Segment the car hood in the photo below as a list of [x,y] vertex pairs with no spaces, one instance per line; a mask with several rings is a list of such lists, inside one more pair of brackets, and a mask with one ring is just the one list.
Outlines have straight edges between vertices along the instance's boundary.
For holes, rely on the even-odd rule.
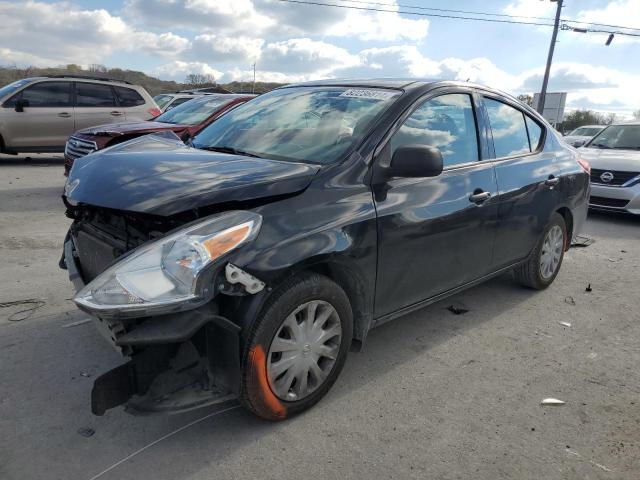
[[107,136],[114,137],[126,134],[135,133],[150,133],[160,131],[179,131],[188,127],[186,125],[149,121],[142,121],[140,122],[127,122],[101,125],[82,129],[76,132],[77,134],[99,136]]
[[147,135],[77,159],[65,185],[65,196],[71,204],[82,204],[127,211],[167,216],[197,208],[225,202],[242,201],[296,193],[306,188],[320,167],[316,165],[289,162],[206,151],[187,146],[173,136]]
[[640,172],[640,150],[603,149],[595,148],[580,148],[579,150],[581,157],[588,161],[592,168],[598,169],[624,171],[635,172]]

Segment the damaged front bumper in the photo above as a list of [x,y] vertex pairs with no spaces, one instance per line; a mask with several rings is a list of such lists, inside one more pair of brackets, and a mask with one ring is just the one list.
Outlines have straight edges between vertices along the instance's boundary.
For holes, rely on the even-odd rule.
[[[129,412],[179,412],[232,400],[238,396],[240,385],[240,327],[228,319],[218,314],[215,301],[192,310],[143,318],[102,318],[92,314],[94,322],[106,340],[124,356],[130,358],[128,362],[115,368],[96,379],[92,390],[92,413],[102,415],[109,409],[125,403]],[[79,290],[85,286],[78,263],[72,238],[68,236],[64,246],[64,265],[75,288]]]

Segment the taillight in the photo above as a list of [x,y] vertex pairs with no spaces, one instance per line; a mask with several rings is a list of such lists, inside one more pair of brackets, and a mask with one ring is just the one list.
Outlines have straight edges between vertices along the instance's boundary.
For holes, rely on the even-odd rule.
[[585,160],[579,157],[577,161],[581,167],[586,173],[590,175],[591,171],[591,167],[589,163]]
[[152,108],[148,110],[148,112],[152,117],[156,117],[160,115],[162,112],[159,108],[155,107]]

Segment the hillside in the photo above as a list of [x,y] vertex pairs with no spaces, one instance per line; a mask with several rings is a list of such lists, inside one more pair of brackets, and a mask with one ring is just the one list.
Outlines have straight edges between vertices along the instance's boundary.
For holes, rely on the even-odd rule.
[[[161,80],[138,71],[115,68],[110,69],[100,65],[93,66],[88,69],[84,69],[77,65],[72,65],[50,68],[39,68],[35,67],[19,68],[12,66],[0,66],[0,87],[22,78],[36,76],[59,75],[88,75],[128,81],[134,84],[141,85],[153,96],[165,92],[174,92],[181,89],[211,86],[210,83],[189,84],[172,81]],[[219,85],[233,92],[251,92],[253,82],[235,82]],[[256,82],[255,93],[263,93],[283,85],[277,83]]]

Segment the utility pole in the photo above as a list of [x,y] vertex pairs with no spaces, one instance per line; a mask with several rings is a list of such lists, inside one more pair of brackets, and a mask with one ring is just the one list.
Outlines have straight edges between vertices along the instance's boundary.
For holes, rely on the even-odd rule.
[[547,62],[538,104],[537,110],[542,116],[545,103],[547,88],[552,60],[558,31],[563,0],[550,0],[557,2],[557,9],[555,19],[554,28],[548,54]]
[[256,73],[256,62],[254,62],[253,67],[253,80],[252,93],[255,93],[255,89]]

